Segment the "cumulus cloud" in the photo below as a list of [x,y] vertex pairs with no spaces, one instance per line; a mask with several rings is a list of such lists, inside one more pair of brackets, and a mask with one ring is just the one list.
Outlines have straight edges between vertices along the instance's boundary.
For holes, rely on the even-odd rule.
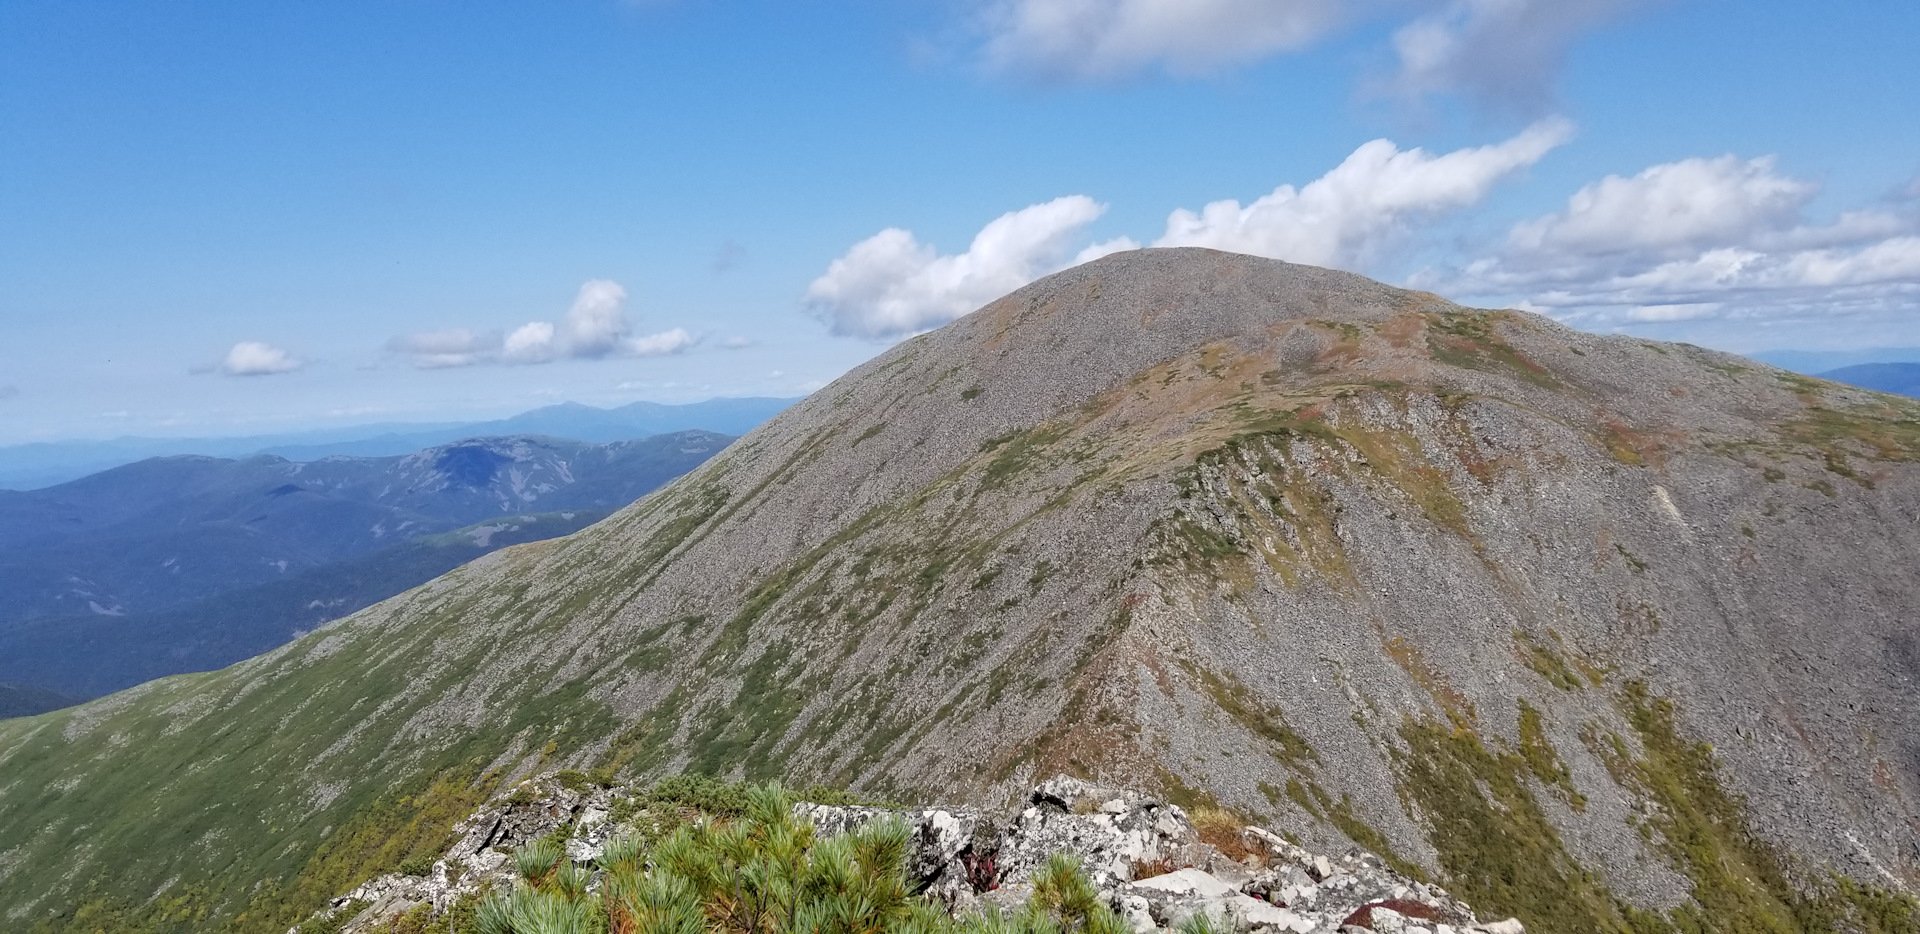
[[1461,295],[1503,300],[1517,296],[1554,317],[1589,327],[1686,322],[1832,318],[1845,315],[1920,316],[1920,204],[1908,197],[1846,211],[1823,223],[1806,216],[1819,186],[1781,173],[1774,159],[1723,157],[1682,160],[1650,167],[1632,177],[1610,176],[1577,190],[1560,212],[1518,223],[1490,255],[1455,271],[1424,274],[1421,284]]
[[1104,79],[1157,67],[1178,75],[1206,73],[1307,46],[1337,28],[1352,4],[1331,0],[990,0],[980,17],[987,36],[983,54],[991,67],[1067,79]]
[[220,371],[230,376],[265,376],[293,372],[303,367],[304,363],[284,350],[269,344],[257,341],[241,341],[232,347],[219,366]]
[[1519,225],[1510,236],[1518,248],[1594,254],[1640,250],[1663,251],[1726,242],[1756,231],[1784,228],[1796,222],[1804,205],[1817,193],[1817,185],[1778,174],[1773,158],[1741,159],[1728,155],[1710,159],[1697,158],[1653,166],[1630,178],[1611,176],[1582,188],[1571,197],[1564,211]]
[[1551,102],[1552,77],[1558,73],[1571,46],[1583,35],[1645,2],[1641,0],[1452,0],[1444,8],[1413,20],[1395,32],[1393,42],[1399,66],[1391,84],[1396,93],[1415,98],[1437,93],[1460,92],[1526,109],[1538,109]]
[[812,283],[806,294],[806,304],[838,334],[886,339],[925,330],[955,319],[1004,294],[1070,264],[1086,252],[1075,244],[1085,229],[1105,212],[1105,206],[1084,195],[1071,195],[1004,214],[983,227],[964,253],[943,255],[905,229],[889,228],[855,245]]
[[564,319],[564,343],[569,356],[594,358],[606,356],[618,348],[629,333],[624,311],[627,293],[621,285],[609,280],[590,280],[583,285]]
[[420,332],[391,339],[387,349],[408,357],[416,367],[429,369],[487,364],[534,365],[565,359],[593,359],[654,356],[678,353],[696,345],[700,339],[681,327],[635,337],[624,312],[629,293],[619,283],[609,280],[590,280],[582,285],[568,311],[558,322],[534,321],[518,326],[502,336],[497,332],[479,332],[464,328]]
[[1567,121],[1556,119],[1538,122],[1511,139],[1492,145],[1435,155],[1419,148],[1403,150],[1384,138],[1363,144],[1330,172],[1300,188],[1285,184],[1247,205],[1234,200],[1215,201],[1197,212],[1184,209],[1173,211],[1156,246],[1202,246],[1317,265],[1351,266],[1362,262],[1415,221],[1478,203],[1503,179],[1535,163],[1570,138],[1574,127]]

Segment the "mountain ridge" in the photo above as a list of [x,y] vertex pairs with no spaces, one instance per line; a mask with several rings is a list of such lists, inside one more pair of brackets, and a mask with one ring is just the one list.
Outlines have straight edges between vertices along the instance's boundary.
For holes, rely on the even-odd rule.
[[[255,930],[284,925],[393,860],[434,847],[445,824],[508,777],[545,764],[600,765],[640,776],[692,771],[994,800],[1054,771],[1087,773],[1270,817],[1314,845],[1349,841],[1444,878],[1470,902],[1550,931],[1620,928],[1637,912],[1709,911],[1733,924],[1792,917],[1800,873],[1909,886],[1920,716],[1893,702],[1920,673],[1904,621],[1920,614],[1912,575],[1920,413],[1911,402],[1847,389],[1696,348],[1578,333],[1526,313],[1476,311],[1346,274],[1194,249],[1125,253],[1050,277],[866,363],[673,484],[580,535],[504,550],[259,658],[207,675],[168,679],[65,713],[0,725],[0,757],[22,794],[0,794],[0,852],[13,852],[5,917],[61,925],[107,912],[145,924],[155,897]],[[66,879],[135,844],[167,853],[115,863],[117,891],[85,895]],[[215,787],[233,818],[205,819],[189,803]]]

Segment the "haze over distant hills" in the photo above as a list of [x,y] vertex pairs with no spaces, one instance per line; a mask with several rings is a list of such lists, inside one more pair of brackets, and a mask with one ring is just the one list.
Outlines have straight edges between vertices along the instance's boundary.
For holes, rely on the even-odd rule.
[[535,436],[467,440],[398,457],[364,458],[333,456],[302,464],[266,454],[238,460],[186,456],[150,459],[42,490],[0,495],[0,647],[0,681],[87,698],[166,674],[217,667],[281,644],[295,634],[417,584],[500,547],[578,530],[703,462],[732,440],[714,432],[689,431],[600,445]]
[[1849,366],[1819,374],[1822,378],[1878,391],[1893,393],[1920,398],[1920,363],[1875,363]]
[[1051,276],[865,363],[658,493],[571,537],[507,550],[220,672],[169,678],[67,711],[0,723],[0,853],[9,853],[0,917],[57,929],[155,929],[184,916],[209,929],[279,932],[371,875],[438,851],[470,804],[536,769],[602,769],[643,780],[684,772],[846,786],[896,800],[1003,803],[1058,771],[1101,777],[1260,817],[1318,849],[1359,846],[1441,883],[1486,915],[1519,915],[1533,932],[1869,929],[1803,921],[1828,909],[1874,911],[1920,880],[1920,708],[1915,708],[1920,402],[1824,382],[1696,347],[1577,332],[1526,312],[1476,310],[1347,274],[1201,249],[1124,252]]
[[1911,362],[1920,362],[1920,347],[1883,347],[1848,351],[1810,351],[1783,349],[1758,352],[1747,355],[1752,359],[1785,369],[1809,375],[1815,375],[1842,368],[1866,364]]
[[540,435],[590,442],[613,442],[694,429],[734,436],[742,435],[793,403],[791,399],[741,397],[674,405],[642,401],[606,410],[573,402],[548,406],[503,419],[475,422],[371,424],[283,434],[208,438],[121,438],[109,440],[41,442],[0,447],[0,490],[28,490],[49,486],[147,458],[178,455],[230,457],[270,454],[301,462],[331,455],[374,457],[398,455],[467,438],[515,435]]

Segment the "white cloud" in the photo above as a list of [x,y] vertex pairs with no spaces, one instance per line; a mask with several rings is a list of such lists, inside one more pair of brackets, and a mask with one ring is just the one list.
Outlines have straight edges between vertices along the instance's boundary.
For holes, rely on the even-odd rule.
[[260,376],[281,374],[296,371],[305,364],[284,350],[263,342],[253,341],[242,341],[232,347],[220,365],[220,370],[229,376]]
[[679,353],[691,347],[698,342],[696,338],[683,328],[674,328],[666,331],[625,340],[622,345],[626,352],[635,356],[659,356]]
[[1415,19],[1393,34],[1399,69],[1391,83],[1395,92],[1415,99],[1438,93],[1460,92],[1524,109],[1541,109],[1551,102],[1552,77],[1559,72],[1570,46],[1584,34],[1627,11],[1644,4],[1644,0],[1452,0],[1443,9]]
[[620,284],[609,280],[591,280],[583,284],[564,320],[564,342],[568,354],[575,357],[594,358],[608,355],[620,346],[628,331],[624,310],[627,292]]
[[505,338],[500,357],[503,362],[515,364],[533,364],[550,362],[560,356],[555,327],[552,323],[536,321],[518,327]]
[[905,229],[889,228],[852,247],[811,284],[806,295],[807,305],[839,334],[875,338],[895,337],[928,329],[955,319],[1000,296],[1071,263],[1076,256],[1075,239],[1105,211],[1105,206],[1083,195],[1071,195],[1005,214],[984,226],[964,253],[943,255]]
[[655,356],[678,353],[698,344],[699,338],[681,327],[634,337],[624,311],[629,294],[621,284],[610,280],[590,280],[583,284],[565,315],[558,322],[532,321],[513,329],[505,335],[459,328],[414,333],[390,339],[388,350],[407,356],[415,367],[431,369],[486,364],[535,365],[566,359]]
[[1175,210],[1156,246],[1202,246],[1317,265],[1348,266],[1365,261],[1376,249],[1402,232],[1410,222],[1474,204],[1485,198],[1497,182],[1533,164],[1572,137],[1572,124],[1556,119],[1539,122],[1513,138],[1498,144],[1435,155],[1418,148],[1403,150],[1384,138],[1363,144],[1336,168],[1300,189],[1286,184],[1246,206],[1234,200],[1215,201],[1199,211]]
[[1773,159],[1721,156],[1655,165],[1631,177],[1611,176],[1579,189],[1560,212],[1517,224],[1491,254],[1456,271],[1423,274],[1419,285],[1493,304],[1521,297],[1547,314],[1587,327],[1687,322],[1690,328],[1730,327],[1732,323],[1798,322],[1812,334],[1820,321],[1851,317],[1909,329],[1920,316],[1920,204],[1899,200],[1842,212],[1830,221],[1816,222],[1805,216],[1819,186],[1781,173]]
[[983,55],[990,67],[1069,79],[1106,79],[1155,67],[1182,75],[1205,73],[1307,46],[1340,26],[1352,4],[1335,0],[989,0],[981,14],[987,37]]
[[722,340],[719,345],[722,349],[731,350],[745,349],[757,345],[757,340],[744,336],[731,336]]
[[1653,166],[1632,177],[1610,176],[1575,192],[1564,211],[1519,225],[1511,234],[1512,243],[1518,248],[1594,254],[1636,250],[1665,250],[1728,242],[1763,230],[1783,228],[1796,222],[1804,205],[1816,194],[1818,186],[1778,174],[1772,157],[1741,160],[1730,155],[1709,159],[1690,159]]

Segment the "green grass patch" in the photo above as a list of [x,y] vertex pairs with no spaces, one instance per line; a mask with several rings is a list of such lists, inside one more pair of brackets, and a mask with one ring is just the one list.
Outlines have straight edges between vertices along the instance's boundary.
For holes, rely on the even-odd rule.
[[1498,334],[1498,325],[1512,319],[1510,315],[1502,312],[1462,311],[1426,314],[1429,353],[1437,361],[1450,366],[1506,375],[1549,389],[1562,389],[1563,384],[1550,370],[1522,354]]

